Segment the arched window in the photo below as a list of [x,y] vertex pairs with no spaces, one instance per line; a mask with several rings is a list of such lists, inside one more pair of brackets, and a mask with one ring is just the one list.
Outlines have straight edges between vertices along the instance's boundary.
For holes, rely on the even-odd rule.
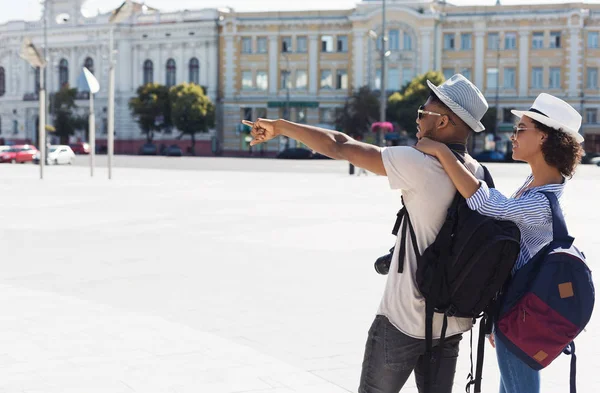
[[200,68],[198,59],[196,58],[192,58],[189,63],[189,82],[194,84],[199,85],[199,68]]
[[84,67],[88,69],[93,75],[94,73],[94,62],[92,58],[88,57],[87,57],[84,62]]
[[153,83],[154,82],[153,75],[153,63],[151,60],[147,60],[144,62],[143,69],[143,84],[145,85],[149,83]]
[[6,85],[5,80],[6,80],[5,75],[5,69],[2,67],[0,67],[0,96],[3,96],[5,93],[6,89]]
[[173,59],[169,59],[166,64],[166,86],[169,87],[175,86],[176,82],[176,64],[174,60]]
[[65,86],[68,86],[69,80],[69,70],[68,61],[64,58],[60,60],[59,65],[59,87],[61,88]]

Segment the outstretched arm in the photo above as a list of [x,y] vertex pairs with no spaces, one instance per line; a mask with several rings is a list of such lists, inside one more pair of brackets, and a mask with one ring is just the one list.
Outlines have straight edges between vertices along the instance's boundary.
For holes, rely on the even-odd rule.
[[259,119],[255,122],[243,121],[246,125],[253,127],[251,133],[252,137],[251,146],[262,143],[281,135],[297,140],[314,150],[333,159],[346,160],[355,165],[380,175],[387,176],[381,155],[382,149],[371,144],[360,142],[343,133],[312,126],[290,122],[285,120],[275,120]]

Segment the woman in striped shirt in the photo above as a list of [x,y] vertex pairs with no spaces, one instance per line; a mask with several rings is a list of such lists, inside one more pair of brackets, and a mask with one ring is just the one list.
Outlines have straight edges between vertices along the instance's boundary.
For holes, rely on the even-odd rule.
[[[571,178],[581,158],[583,137],[578,133],[581,123],[581,115],[571,106],[562,100],[542,92],[529,111],[511,111],[520,119],[511,138],[513,145],[513,159],[526,162],[530,165],[531,173],[520,188],[509,199],[497,190],[488,188],[485,182],[480,181],[461,164],[447,146],[427,138],[420,139],[416,147],[419,151],[437,157],[447,173],[471,209],[487,216],[515,222],[521,232],[521,251],[513,269],[513,274],[527,263],[539,251],[552,240],[552,215],[549,202],[542,192],[553,192],[560,200],[567,178]],[[540,389],[539,371],[533,370],[508,350],[500,341],[495,342],[492,334],[489,341],[495,346],[501,375],[500,393],[538,393]]]

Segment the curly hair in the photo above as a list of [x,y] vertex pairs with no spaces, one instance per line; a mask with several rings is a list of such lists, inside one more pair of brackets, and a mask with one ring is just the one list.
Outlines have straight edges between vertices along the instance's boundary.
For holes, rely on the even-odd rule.
[[550,165],[558,169],[561,174],[568,179],[572,178],[576,167],[581,161],[583,150],[580,144],[570,135],[559,129],[558,130],[547,126],[537,121],[532,119],[534,124],[537,129],[543,132],[548,136],[542,146],[542,151],[545,161]]

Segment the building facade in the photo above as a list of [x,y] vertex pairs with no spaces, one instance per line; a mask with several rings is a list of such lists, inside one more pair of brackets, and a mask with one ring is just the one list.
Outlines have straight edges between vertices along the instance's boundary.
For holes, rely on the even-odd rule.
[[[381,0],[362,0],[354,9],[331,11],[272,12],[241,12],[211,9],[170,13],[156,12],[138,12],[127,21],[114,27],[116,51],[115,152],[135,153],[145,139],[130,112],[127,103],[140,85],[150,81],[167,85],[190,81],[203,85],[217,107],[217,127],[213,132],[199,136],[199,154],[212,154],[216,150],[226,155],[256,154],[249,149],[247,129],[240,125],[241,120],[262,117],[277,118],[334,128],[336,113],[342,108],[352,91],[366,85],[377,91],[381,89],[381,38],[386,36],[386,64],[385,91],[390,94],[418,75],[431,70],[439,70],[447,77],[460,71],[482,90],[491,107],[497,107],[499,137],[507,141],[514,120],[509,110],[528,108],[540,92],[548,92],[566,100],[582,113],[586,151],[600,151],[599,94],[600,45],[600,5],[581,3],[526,6],[456,6],[437,1],[387,0],[385,35],[382,31]],[[105,144],[107,124],[109,14],[84,19],[79,10],[84,0],[46,0],[48,65],[46,77],[49,95],[65,84],[75,86],[83,65],[89,67],[99,80],[101,89],[96,98],[98,146]],[[19,21],[0,25],[0,142],[37,141],[38,96],[36,87],[39,76],[18,54],[24,37],[30,37],[38,49],[44,46],[43,23]],[[295,142],[281,138],[258,147],[260,153],[272,155]],[[156,144],[189,143],[175,139],[179,134],[173,131],[156,135]],[[85,94],[80,94],[77,101],[80,113],[85,114],[88,106]],[[86,139],[82,132],[74,138]]]
[[[386,14],[386,47],[390,52],[386,59],[386,90],[388,94],[398,90],[415,76],[430,70],[440,70],[447,77],[459,72],[470,79],[482,90],[491,107],[498,107],[498,134],[506,145],[514,120],[510,109],[527,109],[539,93],[547,92],[565,99],[582,113],[586,151],[600,151],[600,125],[597,118],[600,105],[598,74],[600,63],[600,6],[580,3],[526,6],[455,6],[441,2],[388,0]],[[353,90],[366,84],[377,90],[381,89],[380,55],[382,24],[381,1],[364,0],[351,10],[335,11],[228,13],[221,23],[221,88],[223,93],[224,127],[224,148],[229,151],[248,151],[247,136],[239,120],[265,116],[271,118],[284,117],[297,122],[334,127],[335,111],[342,107]],[[272,141],[265,148],[269,153],[281,150],[283,141]]]
[[[29,37],[39,50],[43,49],[46,34],[48,64],[46,72],[46,86],[50,96],[64,85],[75,87],[84,65],[99,79],[101,89],[96,96],[97,144],[101,149],[106,146],[107,126],[109,31],[108,14],[85,19],[80,12],[83,0],[46,0],[47,25],[45,34],[42,21],[32,22],[10,22],[0,26],[0,139],[6,142],[29,142],[37,144],[37,130],[39,106],[38,97],[39,73],[18,56],[24,36]],[[171,13],[137,13],[124,23],[115,26],[114,37],[116,56],[115,99],[115,153],[136,153],[145,140],[128,107],[128,102],[140,85],[149,82],[171,85],[183,82],[193,82],[205,87],[212,100],[217,100],[218,63],[218,10],[209,9]],[[179,134],[174,130],[169,133],[157,134],[156,144],[184,143],[176,138]],[[76,103],[78,112],[83,115],[89,111],[87,95],[79,93]],[[210,135],[200,135],[198,152],[211,154]],[[82,130],[73,139],[86,141]],[[48,116],[48,123],[52,125],[52,116]]]

